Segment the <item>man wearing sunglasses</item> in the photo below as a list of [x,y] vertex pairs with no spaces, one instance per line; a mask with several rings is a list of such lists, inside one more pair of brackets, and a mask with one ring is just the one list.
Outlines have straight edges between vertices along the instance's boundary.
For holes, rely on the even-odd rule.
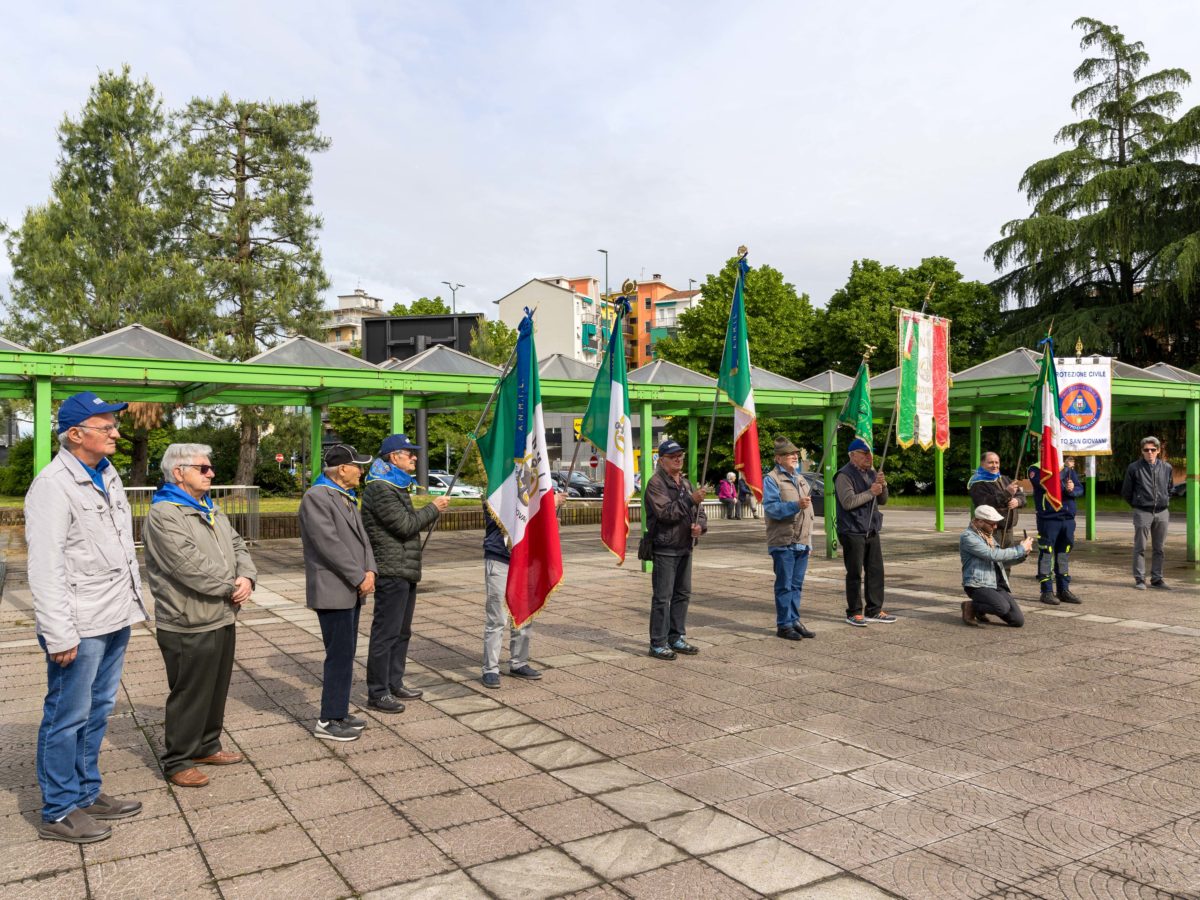
[[1152,545],[1151,580],[1149,585],[1155,589],[1170,590],[1163,577],[1164,549],[1169,520],[1169,502],[1172,485],[1172,469],[1170,463],[1161,458],[1161,443],[1156,436],[1145,436],[1140,443],[1141,457],[1127,467],[1122,487],[1122,498],[1133,507],[1134,537],[1132,566],[1135,590],[1145,590],[1145,544],[1148,536]]
[[100,841],[112,835],[108,821],[136,815],[143,808],[139,801],[117,799],[102,792],[98,760],[108,718],[114,706],[132,625],[146,618],[129,508],[120,477],[108,459],[120,435],[114,414],[126,408],[126,403],[107,403],[93,393],[83,392],[65,399],[58,414],[59,453],[35,478],[26,496],[25,512],[29,586],[33,597],[38,639],[46,655],[48,687],[37,743],[37,776],[43,799],[40,838],[78,843]]
[[236,614],[253,591],[256,572],[245,543],[223,511],[211,500],[210,491],[214,476],[209,445],[179,443],[168,446],[160,463],[165,483],[154,494],[143,531],[149,589],[155,600],[156,637],[163,656],[170,691],[165,708],[165,751],[162,757],[164,776],[178,787],[204,787],[210,778],[196,766],[232,765],[244,761],[241,753],[222,749],[221,734],[235,651]]

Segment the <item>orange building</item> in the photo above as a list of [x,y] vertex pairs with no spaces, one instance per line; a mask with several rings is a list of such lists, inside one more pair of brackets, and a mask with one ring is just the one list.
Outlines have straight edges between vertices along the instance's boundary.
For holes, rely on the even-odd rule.
[[677,293],[674,288],[664,282],[659,274],[654,274],[650,280],[638,282],[636,303],[632,304],[629,319],[629,330],[626,337],[627,345],[627,358],[632,367],[637,368],[653,360],[651,331],[656,327],[656,305],[669,294]]

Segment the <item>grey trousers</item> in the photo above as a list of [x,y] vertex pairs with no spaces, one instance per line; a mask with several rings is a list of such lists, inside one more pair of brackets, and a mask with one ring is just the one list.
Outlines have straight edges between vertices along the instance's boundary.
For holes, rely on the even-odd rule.
[[[483,660],[482,674],[498,674],[505,624],[511,624],[505,601],[508,564],[494,559],[486,558],[484,562],[485,568],[485,618]],[[519,668],[528,663],[532,623],[528,623],[520,629],[512,628],[510,638],[510,670]]]
[[1134,580],[1142,583],[1145,579],[1145,568],[1144,563],[1146,540],[1150,538],[1152,548],[1151,581],[1158,582],[1163,580],[1164,547],[1169,521],[1169,510],[1154,512],[1148,510],[1133,509],[1134,536],[1132,569]]
[[172,632],[158,629],[157,640],[164,659],[170,692],[165,705],[164,751],[162,758],[164,774],[168,777],[192,766],[192,759],[213,755],[221,750],[221,734],[236,645],[236,627],[231,624],[211,631],[201,632]]

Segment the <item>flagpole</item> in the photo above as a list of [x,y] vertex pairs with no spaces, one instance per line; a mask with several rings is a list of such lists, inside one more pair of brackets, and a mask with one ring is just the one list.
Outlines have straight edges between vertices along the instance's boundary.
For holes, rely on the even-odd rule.
[[[712,408],[704,458],[699,485],[692,486],[695,487],[706,484],[707,475],[715,427],[715,420],[720,398],[720,389],[719,384],[714,393],[714,399]],[[748,256],[748,248],[744,245],[738,247],[738,279],[742,278],[740,264]],[[723,345],[721,360],[724,360],[725,352],[728,348],[727,342],[729,329],[726,328],[726,341]],[[693,522],[698,519],[698,509],[693,518]],[[731,301],[731,315],[732,313],[732,299]]]
[[[474,428],[468,436],[467,444],[460,456],[458,464],[447,489],[445,496],[450,499],[453,488],[462,470],[472,445],[477,444],[477,434],[488,414],[504,379],[513,363],[517,348],[516,341],[498,377],[492,392],[488,399]],[[422,552],[435,529],[437,519],[429,526],[421,545]]]
[[[1024,457],[1026,445],[1030,440],[1033,415],[1033,401],[1039,386],[1036,382],[1034,389],[1035,394],[1031,397],[1027,421],[1021,436],[1016,467],[1012,483],[1020,481],[1021,464]],[[1009,520],[1012,510],[1005,510],[1005,532],[1009,531],[1011,527]],[[1053,321],[1047,330],[1046,337],[1050,338],[1052,333]],[[1051,359],[1053,364],[1053,347],[1051,343]]]

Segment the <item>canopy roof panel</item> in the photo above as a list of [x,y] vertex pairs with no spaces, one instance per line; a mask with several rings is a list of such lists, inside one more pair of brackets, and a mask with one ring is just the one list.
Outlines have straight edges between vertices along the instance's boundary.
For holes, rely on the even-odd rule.
[[539,363],[539,377],[543,379],[553,379],[583,381],[594,383],[599,368],[556,352],[544,358]]
[[114,356],[133,358],[220,362],[218,358],[139,324],[135,323],[112,332],[61,349],[55,352],[65,355]]
[[499,368],[467,354],[444,345],[435,345],[406,360],[390,360],[380,366],[381,369],[396,371],[433,374],[498,376],[500,372]]
[[768,370],[751,365],[751,384],[754,389],[769,390],[811,390],[803,384]]
[[7,351],[28,352],[29,348],[23,346],[16,343],[0,337],[0,350]]
[[716,379],[664,360],[659,359],[628,373],[628,381],[637,384],[716,388]]
[[1159,362],[1148,367],[1143,371],[1174,381],[1186,383],[1200,383],[1200,374],[1179,368],[1163,362]]
[[248,363],[329,368],[376,370],[375,366],[362,360],[327,346],[318,341],[302,336],[296,336],[247,360]]
[[830,392],[848,390],[853,386],[854,378],[830,369],[799,382],[802,388],[815,391]]

